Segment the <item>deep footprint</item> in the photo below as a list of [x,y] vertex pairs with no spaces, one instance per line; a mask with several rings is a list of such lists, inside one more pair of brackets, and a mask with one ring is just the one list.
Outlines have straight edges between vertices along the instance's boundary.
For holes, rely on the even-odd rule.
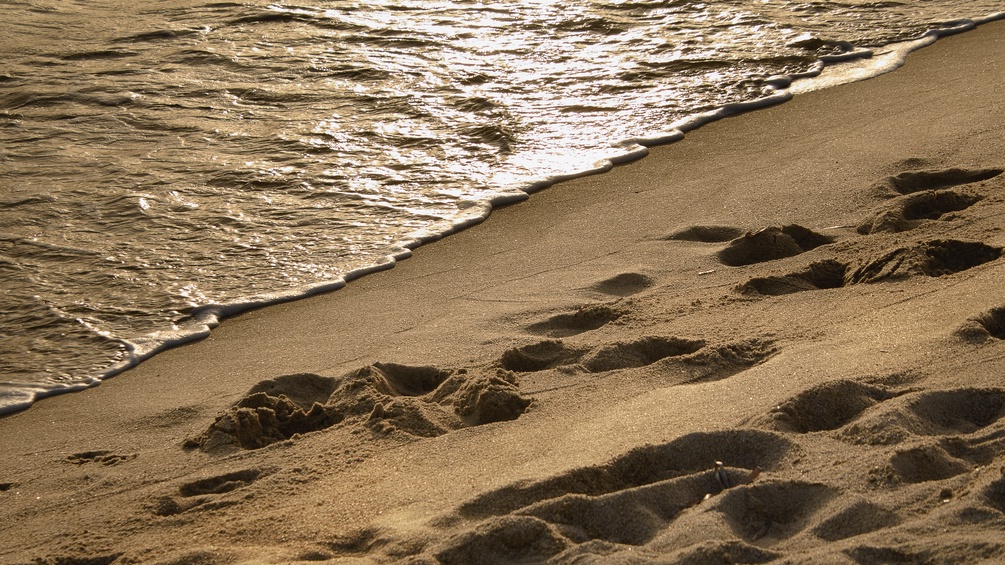
[[[875,445],[888,445],[902,442],[913,436],[938,436],[971,434],[995,423],[1005,417],[1005,389],[963,389],[937,390],[909,394],[893,399],[865,412],[857,419],[840,429],[839,436],[851,442]],[[959,449],[947,443],[949,450],[963,456]]]
[[185,442],[184,448],[224,452],[236,449],[256,449],[338,425],[362,426],[380,435],[396,434],[413,437],[435,437],[460,428],[515,419],[529,406],[531,400],[520,394],[515,375],[511,372],[493,369],[476,372],[447,370],[426,366],[412,366],[389,363],[377,363],[337,378],[308,374],[289,375],[261,382],[250,390],[247,395],[214,421],[204,433]]
[[221,494],[233,491],[248,486],[261,477],[264,472],[260,469],[246,469],[243,470],[189,482],[181,485],[179,489],[180,496],[187,497],[214,494]]
[[500,359],[500,364],[504,369],[517,372],[535,372],[561,366],[575,364],[585,354],[585,350],[568,346],[560,340],[549,340],[511,349],[504,352]]
[[862,222],[857,228],[858,233],[865,235],[882,232],[901,232],[914,229],[924,220],[937,220],[950,213],[964,210],[981,200],[982,196],[963,194],[951,191],[927,191],[903,196]]
[[529,333],[556,338],[567,337],[598,329],[623,315],[623,311],[604,305],[589,305],[578,309],[574,312],[555,315],[544,321],[527,326],[526,329]]
[[968,341],[979,343],[992,338],[996,340],[1005,340],[1005,307],[995,307],[968,320],[957,330],[956,334],[960,337]]
[[741,266],[794,256],[832,242],[832,238],[820,234],[798,225],[790,225],[781,227],[772,226],[755,232],[750,232],[734,240],[717,254],[719,261],[728,266]]
[[947,453],[941,446],[928,444],[895,451],[890,460],[890,466],[899,479],[908,483],[917,483],[947,479],[968,472],[972,470],[972,465]]
[[667,236],[663,239],[670,241],[686,241],[706,243],[721,243],[730,241],[739,237],[745,233],[745,230],[738,228],[726,226],[692,226],[677,231]]
[[793,432],[803,434],[812,432],[832,430],[842,427],[856,418],[867,409],[894,396],[891,392],[883,388],[864,384],[848,380],[838,380],[825,383],[809,388],[779,405],[766,415],[755,420],[754,425],[780,431]]
[[107,466],[112,466],[136,458],[138,454],[119,454],[106,450],[97,450],[95,451],[90,451],[73,454],[67,457],[67,461],[74,464],[81,465],[87,463],[97,463]]
[[1002,478],[992,483],[983,491],[982,495],[988,504],[1001,512],[1005,513],[1005,475]]
[[927,190],[935,190],[987,180],[1002,174],[1003,169],[965,169],[953,168],[944,170],[908,171],[887,178],[877,183],[876,187],[879,191],[900,194],[910,194]]
[[738,286],[737,290],[743,294],[753,295],[776,296],[806,291],[841,288],[845,285],[845,275],[849,265],[833,260],[825,260],[813,263],[802,271],[781,276],[758,277]]
[[813,290],[840,288],[847,285],[904,279],[913,276],[941,277],[964,271],[1001,258],[1003,249],[978,242],[951,240],[933,240],[914,246],[894,249],[875,259],[869,260],[856,269],[846,263],[831,259],[813,263],[807,269],[793,274],[755,278],[738,286],[737,291],[745,294],[775,296]]
[[589,372],[600,372],[646,366],[669,357],[681,356],[693,353],[705,346],[705,342],[698,340],[692,340],[677,338],[667,338],[655,336],[647,336],[634,341],[610,344],[592,351],[581,360],[582,364]]
[[611,343],[589,350],[571,347],[558,340],[549,340],[508,350],[500,357],[500,366],[507,370],[518,372],[534,372],[579,364],[581,368],[593,373],[646,366],[669,357],[678,357],[693,354],[706,346],[704,341],[672,337],[646,336],[632,341]]
[[900,279],[915,275],[939,277],[964,271],[1001,258],[1002,249],[977,242],[953,240],[936,240],[926,242],[917,246],[896,249],[862,266],[848,277],[849,283],[877,282],[888,279]]
[[772,542],[789,538],[805,529],[812,516],[828,503],[839,495],[839,491],[827,485],[794,481],[753,485],[729,490],[715,500],[713,509],[723,514],[730,528],[738,537],[752,543],[762,543],[769,538]]
[[247,487],[263,476],[265,472],[261,469],[245,469],[242,470],[188,482],[181,485],[178,490],[179,497],[165,497],[158,500],[151,505],[149,509],[154,515],[166,517],[173,516],[196,509],[203,510],[222,508],[240,503],[238,499],[219,496]]
[[827,518],[821,521],[813,530],[813,534],[826,541],[836,541],[895,526],[901,522],[898,514],[874,503],[862,500],[858,500],[847,504]]
[[652,278],[644,274],[638,273],[622,273],[611,278],[594,284],[590,288],[594,290],[605,294],[622,297],[636,294],[653,286],[655,282]]
[[575,469],[551,478],[528,484],[519,483],[483,494],[460,507],[459,513],[466,518],[483,518],[488,516],[507,514],[538,503],[572,494],[598,496],[701,472],[714,468],[719,460],[731,467],[749,469],[759,467],[765,470],[773,470],[795,446],[792,442],[774,433],[756,430],[727,430],[723,431],[688,434],[663,445],[639,447],[605,464]]

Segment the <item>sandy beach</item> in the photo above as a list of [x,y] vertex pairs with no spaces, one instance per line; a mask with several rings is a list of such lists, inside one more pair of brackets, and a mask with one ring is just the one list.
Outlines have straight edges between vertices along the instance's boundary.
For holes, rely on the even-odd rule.
[[494,213],[485,223],[416,250],[413,258],[328,294],[251,312],[224,322],[208,339],[169,351],[92,389],[42,400],[28,410],[0,419],[0,562],[58,564],[167,563],[636,563],[968,563],[1005,561],[1005,176],[1005,21],[941,40],[913,54],[902,69],[870,80],[797,96],[791,102],[715,122],[610,173],[561,183]]

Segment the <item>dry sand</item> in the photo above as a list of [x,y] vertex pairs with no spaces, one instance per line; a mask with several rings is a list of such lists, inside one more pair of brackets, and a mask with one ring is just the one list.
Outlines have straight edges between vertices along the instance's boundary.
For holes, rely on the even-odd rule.
[[208,339],[166,353],[89,391],[44,400],[25,412],[0,419],[0,563],[443,562],[667,562],[955,563],[1005,560],[1005,186],[1005,121],[999,96],[1005,91],[1005,22],[939,41],[911,56],[905,68],[872,80],[799,96],[789,103],[717,122],[614,172],[554,186],[464,232],[418,250],[414,258],[327,295],[255,311],[226,322]]

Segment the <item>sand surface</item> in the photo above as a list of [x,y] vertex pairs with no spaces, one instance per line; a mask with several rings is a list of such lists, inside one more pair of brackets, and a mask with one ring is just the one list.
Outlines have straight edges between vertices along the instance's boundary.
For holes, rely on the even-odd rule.
[[786,563],[1005,562],[1005,210],[1005,23],[992,23],[918,51],[901,70],[868,81],[799,96],[789,103],[713,123],[614,172],[556,185],[460,234],[419,249],[414,258],[327,295],[252,312],[225,322],[209,339],[167,352],[86,392],[46,399],[24,412],[0,419],[0,562],[53,564],[366,562],[465,563],[535,562]]

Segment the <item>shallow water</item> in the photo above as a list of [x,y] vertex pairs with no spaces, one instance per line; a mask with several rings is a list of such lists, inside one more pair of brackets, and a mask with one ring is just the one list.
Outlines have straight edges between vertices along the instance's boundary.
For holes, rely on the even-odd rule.
[[823,60],[839,60],[873,47],[919,37],[931,30],[965,28],[969,21],[998,16],[1001,2],[936,0],[931,2],[617,1],[410,1],[292,3],[175,1],[139,3],[116,0],[77,2],[52,1],[0,3],[0,254],[0,414],[25,407],[38,396],[85,387],[171,344],[204,335],[220,316],[250,306],[337,287],[359,273],[388,266],[417,244],[484,218],[494,202],[515,200],[555,180],[645,154],[638,144],[672,140],[703,119],[691,119],[730,104],[784,100],[788,77],[816,74]]

